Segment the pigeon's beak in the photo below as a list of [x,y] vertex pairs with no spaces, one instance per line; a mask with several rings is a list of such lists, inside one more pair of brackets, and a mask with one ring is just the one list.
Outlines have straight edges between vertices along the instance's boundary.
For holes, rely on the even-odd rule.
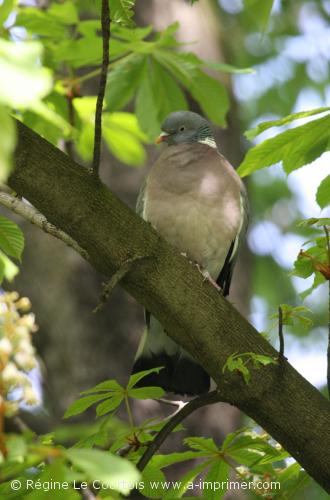
[[156,144],[159,144],[165,141],[166,141],[167,137],[169,137],[169,134],[168,134],[164,132],[163,131],[155,141]]

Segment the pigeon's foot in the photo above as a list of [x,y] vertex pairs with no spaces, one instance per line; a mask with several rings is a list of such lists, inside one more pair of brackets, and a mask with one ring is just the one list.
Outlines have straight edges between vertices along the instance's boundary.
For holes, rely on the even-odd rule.
[[205,269],[204,269],[197,263],[195,263],[196,266],[199,271],[203,276],[204,279],[203,280],[204,282],[208,281],[209,282],[221,293],[223,293],[222,289],[218,284],[212,277],[209,272]]
[[204,269],[200,269],[200,267],[201,266],[197,265],[200,271],[204,278],[204,282],[207,281],[211,283],[219,292],[223,293],[222,289],[217,283],[211,276],[208,271]]
[[[223,293],[223,290],[211,276],[209,272],[205,269],[200,266],[200,264],[195,261],[192,261],[188,259],[191,264],[196,266],[198,270],[203,276],[204,280],[203,279],[204,282],[208,281],[209,282],[221,293]],[[188,258],[188,257],[187,253],[183,252],[180,254],[186,258]]]

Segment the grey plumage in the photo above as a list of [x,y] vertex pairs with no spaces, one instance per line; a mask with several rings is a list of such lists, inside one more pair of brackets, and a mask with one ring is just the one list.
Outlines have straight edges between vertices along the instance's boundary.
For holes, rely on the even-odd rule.
[[[229,293],[230,284],[238,250],[247,227],[247,200],[244,186],[233,168],[217,149],[208,122],[197,114],[189,112],[178,112],[170,114],[162,125],[163,134],[159,138],[168,144],[152,168],[140,192],[137,204],[137,211],[145,220],[149,221],[164,238],[181,252],[186,254],[188,259],[199,264],[200,268],[208,273],[212,279],[220,285],[225,296]],[[167,336],[161,324],[146,312],[147,329],[140,345],[133,368],[134,372],[158,366],[165,366],[158,374],[152,374],[141,380],[140,385],[158,385],[171,392],[183,394],[200,394],[209,390],[209,376],[199,364],[183,349]]]

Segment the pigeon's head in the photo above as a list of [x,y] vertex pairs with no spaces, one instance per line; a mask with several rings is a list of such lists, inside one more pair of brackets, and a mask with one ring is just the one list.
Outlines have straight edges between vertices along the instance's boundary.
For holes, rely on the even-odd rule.
[[210,141],[214,142],[213,136],[208,121],[197,113],[186,111],[179,111],[169,114],[160,127],[162,132],[156,141],[156,143],[166,142],[169,145],[174,145],[188,143],[200,142],[208,144]]

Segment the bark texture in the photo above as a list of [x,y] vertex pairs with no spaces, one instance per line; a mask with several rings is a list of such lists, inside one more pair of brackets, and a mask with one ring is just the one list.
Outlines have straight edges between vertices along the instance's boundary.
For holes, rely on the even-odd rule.
[[256,370],[251,367],[252,380],[247,386],[238,374],[222,373],[222,367],[229,355],[235,352],[251,352],[273,356],[278,355],[270,345],[208,282],[204,282],[200,273],[159,236],[153,229],[117,198],[99,181],[85,169],[72,161],[64,154],[22,124],[18,122],[18,145],[16,153],[16,168],[9,181],[11,187],[44,214],[50,222],[66,232],[90,255],[92,265],[103,274],[110,276],[130,258],[145,257],[136,261],[122,280],[122,286],[163,323],[169,335],[191,353],[207,370],[218,385],[223,401],[235,405],[254,419],[288,450],[320,485],[330,492],[330,435],[327,431],[330,419],[330,403],[286,361]]

